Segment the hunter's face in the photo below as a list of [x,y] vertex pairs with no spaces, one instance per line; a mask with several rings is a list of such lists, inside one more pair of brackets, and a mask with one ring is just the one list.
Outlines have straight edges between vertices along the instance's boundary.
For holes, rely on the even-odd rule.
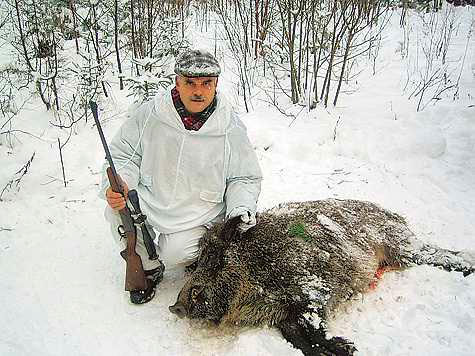
[[198,113],[204,110],[208,106],[210,105],[214,98],[216,93],[217,77],[199,77],[193,78],[180,76],[176,76],[176,87],[179,93],[181,101],[182,101],[186,109],[191,113]]

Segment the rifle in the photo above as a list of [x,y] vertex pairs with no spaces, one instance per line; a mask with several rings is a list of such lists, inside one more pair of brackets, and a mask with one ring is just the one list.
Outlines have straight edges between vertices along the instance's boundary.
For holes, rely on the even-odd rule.
[[[153,241],[145,224],[146,216],[141,212],[137,192],[131,189],[128,193],[128,197],[134,208],[134,215],[127,205],[119,211],[122,224],[118,229],[119,233],[127,238],[126,258],[126,267],[125,290],[128,291],[147,290],[147,283],[141,257],[135,251],[137,237],[135,224],[140,225],[145,246],[151,260],[158,259]],[[106,171],[111,188],[115,192],[121,193],[124,197],[124,190],[120,182],[106,141],[98,118],[97,104],[90,100],[90,106],[109,165]]]

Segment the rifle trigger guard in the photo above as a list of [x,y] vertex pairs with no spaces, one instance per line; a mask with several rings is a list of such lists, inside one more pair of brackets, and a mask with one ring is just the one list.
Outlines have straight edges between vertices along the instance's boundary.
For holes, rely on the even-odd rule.
[[119,225],[117,229],[118,232],[121,237],[122,238],[126,238],[125,230],[123,226],[124,225]]

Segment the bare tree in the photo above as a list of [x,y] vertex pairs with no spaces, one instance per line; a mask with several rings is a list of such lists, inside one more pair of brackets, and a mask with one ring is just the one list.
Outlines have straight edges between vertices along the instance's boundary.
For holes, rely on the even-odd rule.
[[455,79],[455,74],[459,66],[464,64],[458,60],[447,61],[447,57],[453,34],[457,26],[457,19],[453,7],[446,7],[441,11],[433,11],[421,13],[418,15],[421,21],[421,26],[417,30],[417,38],[407,60],[408,66],[408,83],[412,90],[409,95],[409,99],[417,98],[417,111],[423,110],[429,103],[440,100],[443,93],[457,92],[458,88],[458,80]]
[[124,86],[123,84],[122,69],[120,55],[119,38],[118,40],[119,34],[118,29],[119,25],[118,6],[119,0],[115,0],[114,3],[114,40],[116,56],[119,75],[120,90],[123,90]]
[[19,50],[30,73],[35,73],[40,74],[35,76],[35,84],[39,94],[48,111],[51,107],[51,96],[54,96],[54,101],[58,109],[59,105],[59,100],[57,92],[56,78],[58,71],[57,42],[54,32],[54,27],[47,21],[46,14],[48,10],[45,3],[38,3],[34,0],[18,2],[18,0],[14,0],[15,14],[17,22],[17,28],[19,36],[19,43],[12,44],[22,46]]

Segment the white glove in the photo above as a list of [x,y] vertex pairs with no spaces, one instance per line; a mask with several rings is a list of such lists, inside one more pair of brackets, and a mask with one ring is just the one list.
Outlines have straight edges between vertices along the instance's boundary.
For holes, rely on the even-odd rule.
[[240,215],[242,222],[237,225],[237,229],[238,229],[242,232],[244,232],[256,225],[256,214],[248,211],[247,211]]

